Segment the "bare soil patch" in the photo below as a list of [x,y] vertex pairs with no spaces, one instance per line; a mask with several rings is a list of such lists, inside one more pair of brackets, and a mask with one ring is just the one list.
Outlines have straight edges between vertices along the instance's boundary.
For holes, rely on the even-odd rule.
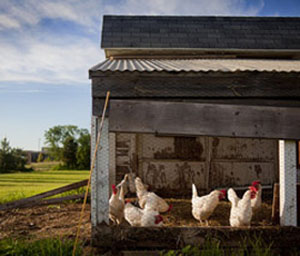
[[[75,237],[81,209],[81,204],[71,203],[65,204],[35,207],[24,209],[17,209],[6,211],[0,211],[0,239],[9,237],[13,238],[22,237],[42,238],[53,237]],[[90,211],[90,205],[87,205],[81,228],[81,238],[89,239],[91,234]]]
[[[75,237],[77,227],[80,215],[81,207],[81,203],[69,203],[67,204],[34,207],[26,209],[18,209],[7,211],[0,211],[0,239],[10,237],[15,238],[25,236],[35,238],[58,237]],[[200,226],[200,223],[194,219],[191,213],[191,203],[189,199],[167,199],[167,202],[173,205],[172,211],[163,215],[164,219],[164,226]],[[230,203],[224,201],[219,204],[209,221],[210,226],[229,226]],[[271,205],[263,203],[262,208],[259,212],[254,213],[252,220],[252,226],[268,226],[272,225],[271,220]],[[90,205],[87,205],[84,215],[83,222],[81,229],[81,233],[80,237],[85,240],[89,240],[91,235],[90,210]]]

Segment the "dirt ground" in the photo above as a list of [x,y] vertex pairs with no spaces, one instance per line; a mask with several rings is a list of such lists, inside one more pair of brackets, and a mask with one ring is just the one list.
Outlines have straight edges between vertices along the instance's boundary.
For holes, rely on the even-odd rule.
[[[21,237],[43,238],[50,237],[61,237],[65,236],[70,237],[75,237],[81,209],[81,204],[71,203],[67,204],[34,207],[25,209],[16,209],[8,211],[0,211],[0,239],[8,237],[14,238]],[[89,239],[91,234],[90,213],[90,205],[87,205],[82,224],[80,237]]]
[[[14,238],[19,237],[46,238],[47,237],[75,237],[77,225],[78,224],[81,208],[81,203],[70,203],[68,204],[34,207],[26,209],[18,209],[7,211],[0,211],[0,239],[8,237]],[[173,207],[172,211],[163,215],[164,221],[164,226],[200,226],[200,223],[194,219],[191,213],[191,205],[190,200],[184,199],[170,199],[166,201],[174,206]],[[230,203],[225,201],[219,204],[209,221],[210,226],[229,226]],[[252,222],[252,226],[267,226],[271,225],[271,205],[263,203],[261,210],[253,215]],[[91,235],[90,212],[90,205],[87,205],[82,224],[80,237],[85,240],[89,240]]]

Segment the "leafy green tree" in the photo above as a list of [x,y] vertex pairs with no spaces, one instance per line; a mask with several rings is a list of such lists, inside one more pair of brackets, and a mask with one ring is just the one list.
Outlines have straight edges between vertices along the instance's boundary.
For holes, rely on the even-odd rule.
[[[90,169],[90,135],[88,129],[81,129],[76,126],[72,125],[59,125],[51,128],[45,132],[45,139],[48,147],[48,151],[50,156],[53,160],[62,161],[66,167],[71,168],[86,169]],[[76,146],[75,159],[74,156],[74,152]]]
[[14,169],[14,162],[11,146],[10,148],[9,142],[6,137],[1,141],[0,156],[0,168],[1,172],[9,171]]
[[82,129],[80,129],[76,126],[72,125],[65,125],[63,126],[59,125],[51,128],[45,132],[45,135],[46,143],[49,147],[49,153],[52,158],[59,161],[62,160],[62,152],[63,144],[68,137],[72,137],[75,141],[79,137],[82,132]]
[[63,144],[62,155],[62,160],[66,167],[71,168],[76,168],[77,166],[77,161],[76,156],[78,144],[77,143],[72,136],[68,136],[65,140]]
[[21,149],[15,148],[11,148],[7,139],[8,138],[4,138],[1,142],[0,149],[0,173],[7,172],[19,171],[23,171],[28,170],[25,168],[26,160],[26,154]]
[[90,169],[90,147],[91,149],[90,140],[90,135],[87,130],[87,132],[86,133],[82,133],[78,140],[78,146],[77,153],[76,155],[78,168],[83,169]]
[[14,160],[15,168],[17,170],[23,170],[27,169],[25,167],[27,161],[27,157],[25,152],[22,150],[18,148],[13,148],[12,151],[13,156]]

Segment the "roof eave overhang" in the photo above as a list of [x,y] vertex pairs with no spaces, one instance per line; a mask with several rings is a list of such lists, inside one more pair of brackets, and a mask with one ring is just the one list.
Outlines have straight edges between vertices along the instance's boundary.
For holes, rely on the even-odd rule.
[[219,58],[223,57],[226,58],[273,58],[296,59],[300,59],[300,49],[241,49],[207,48],[115,48],[104,48],[106,58],[210,58],[208,57],[214,58],[218,57]]

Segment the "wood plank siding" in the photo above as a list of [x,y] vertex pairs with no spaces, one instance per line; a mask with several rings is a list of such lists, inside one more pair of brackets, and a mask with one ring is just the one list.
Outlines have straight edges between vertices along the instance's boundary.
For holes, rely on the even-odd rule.
[[268,185],[272,184],[278,180],[278,150],[277,140],[263,139],[229,138],[201,136],[193,137],[167,136],[158,136],[151,134],[116,133],[116,183],[120,182],[126,173],[132,171],[137,175],[142,178],[145,183],[151,186],[151,190],[155,191],[164,197],[168,196],[175,197],[189,197],[191,193],[191,187],[192,183],[196,184],[200,194],[205,193],[215,188],[242,186],[246,186],[254,180],[260,180],[264,185]]
[[300,120],[300,108],[287,108],[256,106],[244,106],[213,104],[187,103],[157,102],[155,101],[136,101],[112,100],[110,104],[110,131],[115,132],[126,132],[149,133],[164,135],[181,135],[190,136],[203,135],[233,137],[263,138],[288,139],[300,139],[300,134],[299,126]]

